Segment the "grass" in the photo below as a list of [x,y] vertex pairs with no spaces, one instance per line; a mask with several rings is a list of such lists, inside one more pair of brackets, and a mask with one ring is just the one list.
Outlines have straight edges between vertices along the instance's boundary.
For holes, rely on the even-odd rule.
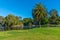
[[51,27],[49,28],[37,28],[26,30],[16,30],[6,31],[0,32],[0,40],[60,40],[60,27]]

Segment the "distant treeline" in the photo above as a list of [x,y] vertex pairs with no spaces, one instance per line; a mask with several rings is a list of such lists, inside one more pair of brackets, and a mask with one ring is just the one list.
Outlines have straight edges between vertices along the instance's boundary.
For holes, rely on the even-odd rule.
[[[32,16],[32,18],[26,18],[22,19],[22,17],[15,16],[11,14],[7,15],[6,17],[0,16],[0,28],[2,29],[3,28],[5,30],[11,30],[15,29],[23,28],[23,26],[27,27],[26,26],[32,27],[34,25],[40,25],[41,28],[41,25],[52,24],[52,25],[56,25],[60,24],[60,16],[58,15],[58,11],[55,9],[51,9],[49,13],[47,9],[47,8],[40,3],[39,5],[39,3],[37,4],[36,5],[32,10],[32,14],[31,12]],[[17,27],[18,27],[19,28],[17,28]]]

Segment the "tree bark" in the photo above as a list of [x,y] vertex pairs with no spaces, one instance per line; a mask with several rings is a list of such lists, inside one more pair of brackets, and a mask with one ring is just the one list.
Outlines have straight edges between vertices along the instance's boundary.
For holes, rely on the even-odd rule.
[[39,22],[40,27],[41,29],[41,19]]

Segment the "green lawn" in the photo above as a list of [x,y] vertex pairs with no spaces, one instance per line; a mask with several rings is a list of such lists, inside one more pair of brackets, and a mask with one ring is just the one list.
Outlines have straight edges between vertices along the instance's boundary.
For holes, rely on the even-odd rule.
[[60,27],[52,27],[50,28],[37,28],[26,30],[18,30],[6,31],[0,32],[0,40],[60,40]]

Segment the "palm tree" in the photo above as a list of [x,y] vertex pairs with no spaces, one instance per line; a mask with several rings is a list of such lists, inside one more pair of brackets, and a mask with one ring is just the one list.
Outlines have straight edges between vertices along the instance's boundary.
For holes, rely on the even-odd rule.
[[32,13],[34,20],[39,22],[40,28],[41,26],[42,20],[44,20],[47,16],[47,11],[45,7],[40,3],[41,4],[36,4],[36,5],[35,9],[34,7]]
[[50,12],[50,20],[53,24],[57,24],[58,18],[58,13],[56,9],[52,9]]

